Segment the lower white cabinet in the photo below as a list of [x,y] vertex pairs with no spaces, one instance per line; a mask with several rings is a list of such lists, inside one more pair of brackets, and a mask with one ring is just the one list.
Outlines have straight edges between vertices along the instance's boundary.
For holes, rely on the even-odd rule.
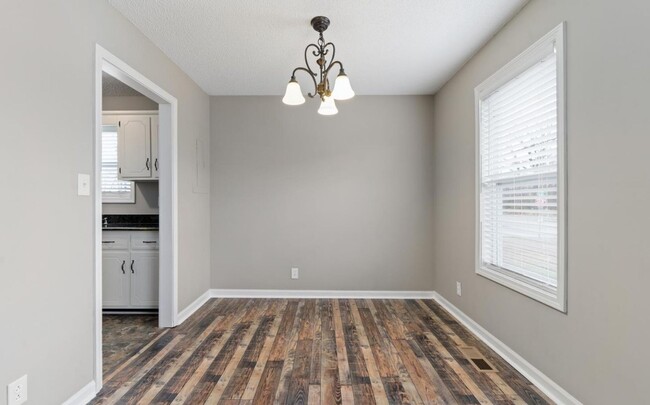
[[113,308],[128,307],[130,304],[130,277],[126,272],[126,267],[130,261],[130,256],[128,252],[111,251],[104,251],[102,263],[102,290],[103,306]]
[[103,308],[108,309],[145,309],[158,307],[159,271],[158,232],[148,231],[103,231],[102,245],[103,249],[102,286]]
[[157,251],[153,252],[131,252],[131,264],[133,268],[130,279],[131,283],[130,288],[130,303],[132,307],[145,308],[154,307],[158,307],[159,271],[159,256]]

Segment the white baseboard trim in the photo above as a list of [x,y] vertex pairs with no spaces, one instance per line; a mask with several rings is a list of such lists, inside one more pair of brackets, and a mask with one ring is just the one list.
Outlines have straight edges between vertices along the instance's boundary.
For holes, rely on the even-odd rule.
[[435,291],[432,298],[449,312],[468,329],[507,362],[548,396],[552,400],[559,404],[581,405],[581,402],[574,397],[560,386],[505,344],[448,301]]
[[212,298],[305,298],[309,299],[318,298],[383,299],[432,299],[434,293],[431,291],[374,291],[330,290],[276,290],[254,289],[212,289],[210,291]]
[[211,290],[208,290],[200,296],[188,306],[177,314],[176,319],[176,326],[181,324],[208,301],[212,297]]
[[80,390],[65,401],[62,405],[85,405],[93,399],[96,395],[96,385],[95,381],[91,381]]

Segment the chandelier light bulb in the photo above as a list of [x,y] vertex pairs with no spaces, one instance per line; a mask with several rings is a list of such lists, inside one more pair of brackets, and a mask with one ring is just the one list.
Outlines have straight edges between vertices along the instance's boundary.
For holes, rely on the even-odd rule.
[[287,85],[285,94],[282,100],[284,104],[294,106],[303,104],[306,101],[303,95],[299,84],[293,76]]
[[342,70],[337,77],[335,81],[334,90],[333,88],[332,97],[336,100],[347,100],[352,98],[356,95],[352,88],[348,76]]
[[338,110],[335,104],[334,98],[332,97],[326,97],[321,103],[319,108],[318,111],[319,114],[327,116],[334,115],[338,113]]

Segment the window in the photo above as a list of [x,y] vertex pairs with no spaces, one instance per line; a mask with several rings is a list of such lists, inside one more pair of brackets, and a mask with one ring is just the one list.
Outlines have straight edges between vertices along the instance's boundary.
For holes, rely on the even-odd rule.
[[134,183],[131,181],[123,181],[118,178],[118,141],[117,126],[106,125],[102,127],[102,161],[101,176],[102,198],[102,203],[135,203]]
[[477,273],[562,311],[566,311],[565,286],[565,226],[566,210],[565,206],[564,73],[564,26],[560,25],[555,29],[475,89],[477,128],[477,195]]

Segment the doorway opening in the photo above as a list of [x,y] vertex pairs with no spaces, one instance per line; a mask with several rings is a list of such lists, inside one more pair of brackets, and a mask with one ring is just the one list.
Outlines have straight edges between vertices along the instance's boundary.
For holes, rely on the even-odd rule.
[[[104,368],[103,317],[107,315],[106,332],[115,332],[116,336],[108,342],[125,354],[134,349],[139,335],[144,342],[163,328],[176,326],[178,317],[177,298],[178,237],[177,232],[177,100],[163,89],[99,45],[96,46],[95,93],[95,153],[94,157],[95,213],[94,218],[95,240],[95,383],[97,392],[101,389],[105,368],[108,372],[113,363]],[[117,335],[125,329],[130,330],[131,340],[127,346]],[[120,353],[108,353],[110,363],[119,360]],[[133,325],[125,324],[126,319],[133,320]]]

